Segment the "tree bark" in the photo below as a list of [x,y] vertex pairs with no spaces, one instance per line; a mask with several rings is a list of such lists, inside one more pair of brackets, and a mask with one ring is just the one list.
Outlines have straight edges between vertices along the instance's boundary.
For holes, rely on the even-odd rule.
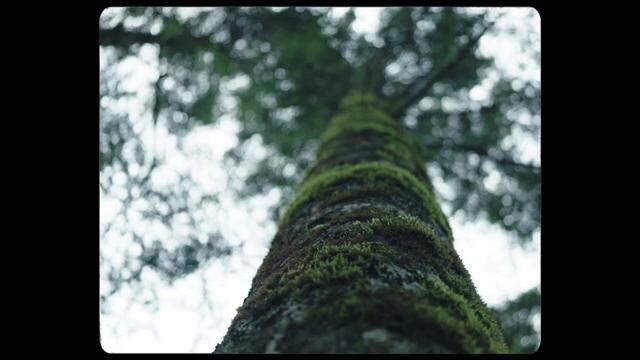
[[399,121],[394,121],[375,105],[379,102],[371,95],[355,93],[347,97],[322,138],[315,163],[309,170],[280,223],[269,252],[254,278],[251,289],[222,342],[216,348],[214,353],[495,353],[506,352],[503,335],[494,315],[479,297],[468,273],[454,249],[451,228],[434,197],[433,189],[425,170],[420,148]]

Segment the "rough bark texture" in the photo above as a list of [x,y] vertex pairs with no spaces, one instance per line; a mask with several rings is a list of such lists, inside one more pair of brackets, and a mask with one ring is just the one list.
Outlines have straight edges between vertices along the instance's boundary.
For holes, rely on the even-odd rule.
[[215,353],[494,353],[506,351],[502,333],[494,315],[478,296],[468,273],[453,247],[450,226],[434,198],[432,186],[425,171],[420,149],[401,125],[376,108],[376,101],[371,95],[353,94],[347,98],[322,139],[316,162],[308,172],[293,201],[282,218],[268,254],[253,281],[252,288]]

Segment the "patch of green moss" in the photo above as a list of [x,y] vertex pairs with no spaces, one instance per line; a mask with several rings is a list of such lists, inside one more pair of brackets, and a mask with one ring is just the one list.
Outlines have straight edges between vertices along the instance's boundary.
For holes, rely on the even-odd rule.
[[463,332],[472,335],[465,340],[471,343],[475,343],[477,339],[488,339],[488,344],[478,344],[488,346],[492,352],[506,352],[506,345],[494,315],[491,320],[486,317],[488,311],[483,315],[484,319],[478,318],[477,304],[460,294],[454,291],[448,286],[437,276],[429,275],[424,284],[431,294],[429,302],[439,307],[439,312],[445,312],[458,321],[448,321],[450,327],[459,327],[459,332]]
[[[421,344],[427,339],[433,339],[446,348],[458,352],[501,352],[505,350],[500,329],[494,317],[478,297],[467,273],[459,273],[460,269],[452,265],[458,257],[449,246],[444,246],[431,228],[415,217],[405,215],[376,217],[363,221],[356,220],[348,223],[345,236],[336,243],[319,242],[296,255],[292,254],[292,260],[287,267],[273,274],[243,308],[252,308],[259,313],[285,302],[304,303],[309,311],[301,322],[290,326],[306,326],[314,328],[326,318],[331,324],[326,326],[345,326],[354,331],[369,329],[374,326],[386,325],[392,331]],[[411,269],[413,275],[423,279],[421,290],[411,292],[392,279],[394,275],[387,270],[389,265]],[[407,247],[397,247],[397,244],[421,243],[420,251],[407,252]],[[405,239],[393,245],[383,242],[392,234]],[[382,287],[372,285],[377,278]]]
[[373,206],[369,207],[358,207],[350,210],[337,216],[330,213],[317,219],[310,225],[306,234],[309,238],[309,243],[316,243],[324,240],[327,236],[336,239],[348,239],[352,242],[357,238],[366,241],[372,239],[374,229],[370,225],[371,219],[398,215],[398,211],[392,207],[380,207]]
[[327,228],[328,224],[317,224],[309,229],[309,232],[310,236],[315,236],[321,231],[326,228]]
[[353,91],[346,95],[343,99],[340,106],[341,110],[346,110],[354,107],[371,106],[375,106],[378,104],[378,100],[375,95],[369,92]]
[[[400,122],[393,119],[375,106],[376,100],[372,94],[355,92],[345,98],[340,113],[334,117],[328,129],[323,133],[315,162],[307,171],[304,177],[305,181],[330,167],[337,165],[376,161],[386,161],[397,166],[404,168],[420,179],[431,192],[432,187],[424,169],[424,161],[421,157],[422,149],[411,135],[404,128]],[[359,156],[351,156],[354,152],[358,152]]]
[[[366,131],[379,136],[389,142],[399,142],[411,148],[413,139],[404,130],[400,122],[395,120],[382,111],[374,107],[367,105],[357,106],[347,110],[343,110],[333,118],[329,127],[322,136],[320,142],[319,157],[323,153],[336,138],[342,138],[347,140],[355,134]],[[410,153],[421,154],[412,148],[408,152]]]
[[319,158],[323,156],[324,151],[332,146],[332,142],[339,138],[348,141],[352,141],[355,136],[360,133],[368,133],[386,140],[389,142],[396,142],[405,146],[410,151],[407,139],[400,136],[396,130],[380,124],[378,123],[372,123],[352,121],[342,126],[332,126],[325,132],[320,140],[319,151],[318,150]]
[[[371,250],[375,247],[370,243],[363,243],[316,246],[308,257],[297,268],[287,271],[280,280],[280,284],[285,292],[289,288],[311,287],[324,284],[328,282],[343,282],[347,283],[365,277],[364,269],[375,260],[381,261],[385,256],[379,246],[377,253]],[[363,228],[362,230],[365,234],[368,230]]]
[[391,260],[392,250],[385,245],[368,242],[358,242],[354,243],[332,244],[322,244],[315,246],[298,264],[287,271],[278,279],[276,288],[280,294],[288,294],[292,299],[302,301],[313,295],[316,289],[317,295],[329,288],[328,284],[339,287],[339,284],[350,286],[367,286],[370,277],[383,263],[387,263]]
[[419,219],[409,215],[403,214],[398,216],[390,217],[374,218],[369,221],[368,224],[371,228],[377,231],[412,231],[422,233],[428,237],[437,238],[437,236],[432,228],[427,226]]
[[354,122],[371,123],[377,123],[381,125],[384,125],[392,129],[402,129],[402,126],[400,122],[396,121],[387,114],[379,109],[371,106],[362,106],[358,107],[354,107],[348,110],[343,110],[340,112],[332,119],[331,126],[336,127],[344,126]]
[[[468,281],[469,275],[450,243],[438,236],[433,227],[426,224],[421,220],[411,215],[391,213],[387,210],[362,208],[351,211],[350,213],[322,224],[322,229],[327,229],[333,233],[332,241],[345,242],[363,242],[384,243],[394,248],[395,260],[412,268],[438,272],[445,279],[447,284],[468,298],[480,299],[476,294],[472,283]],[[323,239],[319,233],[314,233],[315,241],[321,243]]]
[[[335,285],[340,283],[349,284],[358,279],[365,282],[366,277],[363,271],[367,264],[364,260],[379,259],[385,256],[386,250],[382,249],[381,245],[362,242],[346,244],[318,244],[298,256],[294,256],[288,266],[284,269],[280,269],[270,274],[256,293],[249,297],[238,314],[237,319],[247,317],[250,311],[261,312],[284,299],[303,300],[307,297],[314,296],[315,291],[323,291],[329,281]],[[354,239],[362,239],[362,237],[354,236]]]
[[[474,353],[491,352],[504,352],[506,348],[500,334],[479,320],[474,310],[464,297],[454,291],[436,276],[427,276],[424,280],[424,290],[417,293],[408,291],[399,286],[372,287],[370,281],[384,272],[383,265],[395,263],[393,249],[378,243],[347,244],[318,246],[301,264],[281,277],[277,287],[282,294],[287,294],[292,299],[313,304],[300,326],[318,326],[318,322],[328,321],[334,326],[358,327],[363,329],[383,325],[391,330],[419,343],[429,339],[434,339],[453,351]],[[383,222],[373,221],[373,228],[378,225]]]
[[289,206],[280,223],[286,222],[293,211],[306,202],[322,197],[331,196],[330,192],[337,190],[331,187],[350,180],[361,181],[373,184],[381,194],[387,191],[396,192],[399,187],[403,192],[409,191],[420,198],[425,208],[438,224],[450,234],[450,228],[448,222],[434,198],[431,192],[427,190],[426,186],[408,171],[394,165],[382,162],[372,162],[352,165],[337,166],[309,179],[299,189],[293,201]]
[[400,141],[410,141],[410,139],[405,137],[406,133],[401,123],[395,120],[382,111],[371,107],[361,107],[338,113],[332,120],[329,126],[321,138],[321,144],[325,144],[331,141],[334,137],[339,136],[346,131],[354,132],[360,130],[370,129],[386,136],[395,137],[402,135]]
[[338,134],[324,142],[319,149],[317,161],[321,162],[330,157],[346,153],[355,148],[361,148],[366,149],[368,144],[368,150],[372,151],[381,150],[391,153],[395,158],[402,159],[407,162],[411,162],[415,157],[413,151],[412,144],[401,136],[393,132],[388,132],[379,128],[374,124],[356,125],[352,127],[344,129]]
[[322,156],[318,158],[314,165],[307,170],[304,179],[307,179],[329,168],[341,165],[362,163],[365,162],[386,162],[405,169],[415,175],[423,181],[429,186],[424,171],[419,162],[409,155],[408,150],[404,145],[392,142],[386,142],[370,144],[358,137],[347,140],[342,138],[323,151]]

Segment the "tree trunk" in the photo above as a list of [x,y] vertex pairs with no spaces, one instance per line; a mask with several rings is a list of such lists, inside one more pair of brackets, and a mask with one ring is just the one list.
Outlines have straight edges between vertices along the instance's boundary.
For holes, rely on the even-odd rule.
[[268,254],[253,280],[252,288],[215,353],[489,353],[506,352],[502,333],[494,315],[478,296],[468,273],[454,249],[451,229],[434,197],[432,186],[426,174],[420,148],[399,121],[395,121],[376,107],[377,101],[372,95],[354,93],[345,99],[338,114],[322,137],[316,161],[307,173],[293,201],[282,218]]

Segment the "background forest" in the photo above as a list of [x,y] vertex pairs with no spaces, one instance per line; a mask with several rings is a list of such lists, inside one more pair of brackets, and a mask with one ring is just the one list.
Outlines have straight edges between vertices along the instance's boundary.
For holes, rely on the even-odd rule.
[[100,16],[100,253],[101,343],[107,352],[212,352],[248,291],[252,278],[266,253],[280,215],[313,157],[321,134],[342,99],[352,89],[370,89],[384,99],[386,107],[421,140],[428,170],[456,238],[455,246],[485,302],[496,310],[512,352],[533,352],[538,346],[540,335],[540,17],[532,8],[436,8],[414,7],[363,8],[224,8],[108,8]]

